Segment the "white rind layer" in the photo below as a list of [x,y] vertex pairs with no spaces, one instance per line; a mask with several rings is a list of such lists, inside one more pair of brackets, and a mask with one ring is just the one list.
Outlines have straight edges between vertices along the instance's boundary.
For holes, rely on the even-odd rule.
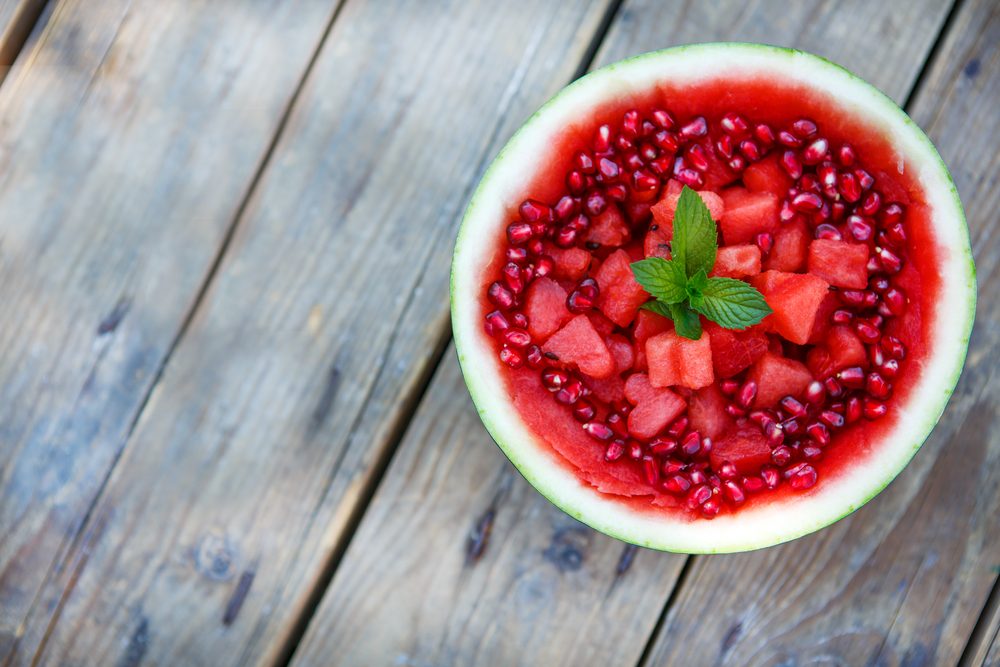
[[[481,418],[496,442],[529,482],[562,510],[600,531],[635,544],[656,549],[692,553],[714,553],[750,550],[788,541],[821,528],[849,514],[875,496],[905,467],[936,425],[956,385],[964,363],[975,312],[976,292],[975,271],[963,209],[947,169],[930,140],[890,98],[848,71],[828,61],[803,52],[756,44],[725,43],[692,45],[645,54],[599,69],[568,86],[533,115],[508,143],[485,174],[467,209],[458,237],[452,270],[452,316],[456,347],[465,378]],[[590,109],[612,98],[650,89],[658,80],[679,84],[739,74],[762,75],[813,86],[833,95],[849,115],[857,115],[875,130],[884,132],[898,151],[904,169],[912,170],[925,191],[935,232],[942,247],[942,299],[933,315],[933,338],[920,375],[905,404],[893,406],[901,415],[896,428],[873,444],[869,459],[839,477],[825,478],[809,493],[709,520],[687,520],[668,511],[636,511],[582,483],[566,466],[555,464],[549,445],[539,442],[511,405],[491,343],[483,332],[480,308],[481,271],[490,262],[500,230],[509,222],[504,211],[524,197],[525,165],[531,163],[563,126],[587,116]]]

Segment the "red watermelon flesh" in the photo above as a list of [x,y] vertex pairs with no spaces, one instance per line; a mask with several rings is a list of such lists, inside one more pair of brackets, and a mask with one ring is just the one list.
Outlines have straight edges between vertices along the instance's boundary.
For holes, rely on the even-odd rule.
[[691,389],[697,389],[711,384],[714,380],[710,337],[702,335],[697,341],[684,338],[672,331],[659,334],[646,341],[646,358],[649,369],[649,378],[654,387],[682,386]]
[[807,367],[800,362],[767,352],[753,365],[747,375],[747,379],[754,381],[757,385],[757,393],[754,405],[758,407],[771,407],[775,405],[786,396],[798,397],[803,395],[806,389],[813,380],[813,376]]
[[703,437],[711,437],[714,441],[732,427],[734,420],[726,411],[727,400],[716,384],[712,384],[693,393],[689,400],[688,411],[691,429],[699,432]]
[[759,429],[740,429],[715,442],[710,455],[710,460],[714,469],[718,470],[726,462],[732,463],[740,474],[749,475],[754,474],[771,461],[771,450],[766,438]]
[[567,292],[555,281],[547,277],[543,277],[534,281],[527,290],[525,304],[525,314],[528,319],[528,330],[534,341],[543,342],[564,325],[572,316],[566,306]]
[[726,246],[718,249],[716,261],[712,274],[720,277],[743,278],[759,274],[761,270],[761,253],[759,247],[753,243],[742,245]]
[[778,225],[779,199],[770,192],[752,192],[739,187],[723,190],[721,194],[724,203],[725,211],[718,223],[726,245],[735,245],[753,242],[758,234],[775,231]]
[[638,373],[630,376],[625,384],[625,396],[635,406],[628,415],[628,432],[637,438],[650,439],[657,435],[683,412],[687,405],[682,398],[669,389],[652,387],[647,375]]
[[554,265],[553,275],[558,278],[562,278],[574,281],[580,280],[585,274],[592,261],[591,254],[582,248],[570,248],[564,249],[553,246],[546,249],[547,254],[553,259]]
[[[680,194],[680,190],[676,192],[669,192],[651,208],[654,224],[658,225],[668,242],[672,239],[673,220]],[[713,220],[718,221],[724,213],[725,206],[721,197],[714,192],[706,190],[696,191],[708,209]]]
[[802,345],[807,343],[813,329],[817,313],[828,292],[828,285],[824,280],[810,274],[796,274],[773,271],[768,271],[751,278],[751,283],[761,292],[768,304],[774,312],[766,318],[775,331],[791,342]]
[[635,362],[635,354],[633,345],[628,339],[621,335],[613,334],[606,338],[606,343],[615,360],[617,372],[620,373],[631,369]]
[[714,324],[706,324],[705,329],[711,341],[712,356],[715,375],[720,378],[732,377],[750,366],[768,350],[768,342],[766,336],[759,328],[753,328],[746,331],[736,331],[725,329]]
[[577,315],[551,336],[543,346],[545,352],[554,355],[560,363],[577,367],[581,373],[598,379],[607,377],[615,373],[615,362],[602,337],[585,315]]
[[805,270],[810,236],[805,221],[795,220],[781,226],[773,236],[773,246],[768,256],[763,262],[763,269],[787,272],[799,272]]
[[868,245],[828,239],[815,239],[810,244],[807,264],[809,273],[815,275],[833,285],[846,288],[863,289],[868,285],[868,272],[866,266],[869,256]]
[[671,250],[670,241],[672,237],[671,228],[654,224],[646,235],[644,242],[644,257],[659,257],[665,259],[669,259],[671,255]]
[[604,246],[617,247],[622,245],[628,240],[630,233],[629,228],[622,213],[616,204],[610,203],[601,213],[591,220],[590,228],[585,236],[586,241]]
[[785,170],[779,165],[777,154],[749,165],[743,172],[743,183],[750,192],[769,192],[778,197],[784,197],[792,185],[792,181]]
[[597,272],[596,277],[600,290],[597,304],[599,309],[614,323],[622,327],[628,326],[635,317],[641,305],[651,298],[635,279],[631,269],[631,261],[626,251],[618,250],[608,256]]

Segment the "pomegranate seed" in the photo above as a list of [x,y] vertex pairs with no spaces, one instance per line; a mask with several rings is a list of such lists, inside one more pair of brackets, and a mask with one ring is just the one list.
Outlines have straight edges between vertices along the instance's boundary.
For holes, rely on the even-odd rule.
[[882,267],[877,256],[875,255],[871,255],[868,260],[866,264],[866,270],[869,274],[876,273],[882,270]]
[[816,470],[811,465],[805,464],[799,469],[793,475],[789,477],[789,483],[794,490],[805,490],[815,485],[818,477]]
[[804,139],[810,137],[816,133],[818,129],[816,124],[812,121],[808,119],[800,119],[792,123],[791,130],[795,135]]
[[566,405],[573,405],[581,398],[584,392],[584,388],[582,384],[579,380],[572,380],[567,385],[555,392],[554,397],[557,402]]
[[810,423],[806,428],[806,434],[821,446],[825,446],[829,444],[830,440],[830,434],[826,424],[818,422]]
[[642,445],[635,440],[629,439],[627,443],[627,451],[630,459],[637,461],[641,460],[643,457],[643,452]]
[[664,482],[663,486],[668,492],[679,495],[688,491],[691,487],[691,483],[687,478],[682,475],[673,475]]
[[745,500],[745,495],[743,490],[737,482],[731,479],[723,482],[722,485],[723,491],[728,500],[734,504],[742,504]]
[[485,316],[487,333],[491,336],[506,330],[510,327],[508,320],[500,311],[493,311]]
[[515,369],[521,367],[524,362],[523,358],[516,352],[509,348],[505,347],[500,350],[499,357],[501,361],[502,361],[510,367]]
[[895,222],[885,228],[885,237],[889,245],[896,248],[900,248],[904,246],[906,242],[906,234],[902,222]]
[[537,345],[531,345],[528,349],[526,359],[529,365],[534,368],[540,368],[543,364],[543,354],[540,347]]
[[869,321],[863,320],[858,320],[855,324],[854,329],[860,339],[864,342],[870,344],[877,343],[881,336],[881,331],[876,327],[872,325]]
[[772,421],[766,424],[764,428],[764,432],[769,444],[772,448],[777,447],[784,442],[785,433],[782,427]]
[[643,144],[640,145],[638,154],[641,159],[646,162],[653,162],[659,155],[659,151],[653,144]]
[[874,228],[867,219],[857,215],[852,215],[847,218],[846,226],[848,231],[855,240],[863,242],[869,240],[873,234]]
[[508,247],[506,251],[506,258],[511,262],[517,262],[519,263],[525,261],[528,257],[528,250],[524,247]]
[[899,339],[893,336],[886,336],[881,341],[881,347],[890,357],[899,360],[905,359],[905,347]]
[[654,143],[662,150],[668,153],[675,153],[679,147],[679,141],[677,136],[675,133],[665,130],[661,130],[654,135],[653,138]]
[[527,242],[531,238],[533,234],[532,226],[527,223],[519,222],[510,224],[507,228],[507,236],[508,240],[511,245],[520,245]]
[[627,196],[627,189],[625,185],[621,184],[614,184],[607,186],[605,192],[608,198],[617,201],[624,201]]
[[618,150],[623,153],[630,151],[634,147],[634,143],[627,136],[619,135],[616,139],[614,143]]
[[569,384],[571,379],[568,373],[562,370],[549,368],[542,372],[541,377],[543,384],[549,392],[555,392]]
[[836,324],[846,324],[850,323],[854,316],[851,311],[843,309],[839,309],[834,311],[831,317],[832,322]]
[[890,227],[901,221],[904,213],[902,206],[897,203],[890,203],[884,207],[880,215],[880,219],[883,226]]
[[859,212],[866,216],[872,216],[876,214],[880,208],[881,200],[879,194],[874,191],[870,191],[859,206]]
[[826,393],[824,386],[821,382],[814,380],[807,386],[805,397],[808,403],[815,405],[821,404],[825,397]]
[[646,480],[649,485],[654,486],[659,482],[660,474],[659,463],[651,456],[646,456],[642,457],[642,465]]
[[698,171],[688,168],[682,168],[678,170],[675,163],[674,175],[675,179],[688,186],[694,188],[700,188],[703,184],[703,177]]
[[613,160],[603,156],[598,163],[598,170],[604,181],[612,181],[618,177],[620,173],[620,166]]
[[607,206],[607,201],[603,194],[596,192],[591,192],[586,197],[584,201],[584,208],[589,216],[596,216],[603,212]]
[[787,436],[794,436],[799,432],[801,424],[796,417],[792,417],[781,422],[780,426]]
[[906,301],[905,296],[902,291],[894,287],[886,290],[882,297],[884,302],[890,311],[892,315],[900,315],[905,311]]
[[[820,183],[831,198],[836,198],[836,192],[835,187],[838,180],[838,172],[831,162],[823,162],[817,169],[817,174]],[[832,189],[832,193],[827,191],[828,188]]]
[[820,460],[822,457],[823,451],[819,446],[813,445],[803,445],[801,452],[804,459],[813,462]]
[[853,165],[856,159],[856,157],[853,149],[850,145],[845,143],[838,149],[838,159],[840,164],[845,167],[849,167]]
[[730,379],[726,379],[728,380],[723,380],[720,384],[720,388],[723,394],[730,396],[734,396],[740,385],[738,381]]
[[844,387],[859,389],[864,385],[865,379],[864,370],[859,366],[855,366],[842,369],[835,376]]
[[588,401],[584,399],[580,399],[573,407],[573,413],[574,419],[579,422],[588,422],[594,419],[596,412],[595,407]]
[[689,476],[692,484],[697,485],[705,484],[708,482],[708,478],[704,470],[700,469],[695,469],[691,471]]
[[749,419],[759,425],[761,429],[765,429],[767,425],[775,423],[770,411],[762,410],[754,410],[749,413]]
[[574,313],[582,313],[593,308],[595,300],[583,294],[578,290],[574,290],[567,298],[566,305],[569,310]]
[[532,199],[523,201],[519,208],[519,212],[522,220],[529,223],[541,221],[548,221],[551,217],[551,211],[548,206]]
[[739,172],[746,168],[746,161],[741,155],[736,155],[728,162],[728,166],[732,171]]
[[678,441],[672,438],[658,438],[650,443],[650,450],[653,454],[660,455],[665,455],[674,452],[678,447]]
[[505,265],[502,270],[504,281],[509,289],[516,294],[522,292],[525,286],[525,282],[522,276],[522,268],[517,264],[512,262]]
[[885,360],[884,353],[880,346],[869,346],[869,358],[872,364],[877,367],[882,365]]
[[762,123],[756,125],[754,129],[754,134],[759,141],[766,147],[772,146],[775,141],[775,136],[771,127]]
[[544,255],[539,257],[534,266],[534,272],[536,277],[543,277],[551,274],[554,268],[554,261],[551,257]]
[[643,137],[647,137],[653,134],[657,130],[656,125],[647,119],[642,122],[640,135]]
[[797,148],[801,146],[804,141],[790,132],[783,130],[778,132],[778,141],[782,144],[790,148]]
[[627,171],[635,171],[644,168],[644,162],[638,154],[637,152],[629,152],[624,157],[623,162]]
[[762,491],[765,486],[765,482],[759,477],[742,477],[741,484],[744,490],[748,493],[756,493]]
[[558,247],[565,248],[569,248],[575,244],[578,233],[578,231],[572,227],[568,226],[563,226],[558,232],[555,239],[555,242]]
[[574,162],[577,169],[585,174],[592,174],[596,172],[596,168],[592,156],[585,152],[580,151],[576,154]]
[[883,276],[876,276],[870,281],[869,286],[871,290],[879,294],[882,294],[890,288],[889,280]]
[[815,212],[820,210],[823,206],[823,202],[819,195],[809,192],[804,192],[795,196],[791,201],[791,205],[793,209],[799,212]]
[[694,509],[708,501],[712,495],[711,487],[705,484],[701,484],[692,490],[688,499],[688,506],[692,509]]
[[583,430],[592,437],[598,440],[606,441],[611,440],[614,435],[614,433],[608,425],[601,422],[590,421],[582,425]]
[[581,194],[587,187],[586,177],[580,171],[572,171],[567,174],[566,183],[567,187],[572,194],[577,195]]
[[895,273],[899,272],[902,266],[902,261],[898,255],[886,248],[876,247],[876,254],[883,269],[890,273]]
[[674,421],[667,430],[667,433],[677,438],[681,437],[687,429],[688,421],[688,417],[680,417]]
[[894,379],[898,376],[899,368],[899,361],[895,359],[887,359],[880,367],[884,376],[890,379]]
[[661,128],[666,129],[672,128],[676,122],[672,114],[668,111],[657,109],[652,112],[652,119],[655,124]]
[[861,196],[861,189],[856,176],[852,173],[848,172],[840,175],[838,186],[838,190],[845,200],[851,203],[857,202]]
[[811,142],[807,147],[803,149],[802,156],[802,161],[806,164],[812,165],[821,162],[827,155],[829,148],[829,142],[824,138],[820,138]]
[[725,407],[725,412],[735,419],[743,418],[746,414],[746,410],[735,404],[727,404]]
[[774,464],[780,467],[782,467],[788,464],[792,457],[792,451],[787,445],[780,445],[772,450],[771,454],[771,458]]
[[749,380],[742,385],[737,395],[736,400],[739,405],[744,408],[750,408],[757,394],[757,383],[751,380]]
[[888,410],[886,403],[870,398],[865,398],[863,402],[863,413],[866,419],[873,420],[877,419],[886,415]]
[[793,180],[797,180],[802,176],[803,172],[802,164],[794,151],[788,150],[782,154],[780,162],[782,167],[785,171]]
[[748,125],[746,121],[739,115],[733,112],[729,112],[722,117],[720,124],[725,133],[739,135],[747,131]]
[[514,296],[511,291],[498,282],[493,282],[488,289],[488,296],[493,303],[502,309],[510,309],[514,304]]
[[778,470],[769,466],[763,466],[761,469],[761,478],[765,485],[770,489],[775,489],[780,483],[781,477]]
[[788,200],[783,200],[779,214],[779,220],[783,223],[788,223],[800,216],[796,213],[792,208]]
[[692,431],[687,434],[680,443],[681,451],[689,457],[694,457],[700,452],[702,444],[700,434],[696,431]]
[[785,411],[794,416],[799,417],[803,416],[807,413],[807,409],[802,403],[792,396],[787,396],[780,400],[780,404]]
[[823,423],[832,428],[839,428],[843,426],[845,421],[844,416],[838,412],[831,410],[823,410],[820,414],[819,418]]
[[843,238],[839,230],[834,226],[827,223],[819,224],[814,231],[814,235],[816,239],[836,240],[839,241]]
[[688,163],[699,171],[703,172],[708,169],[709,163],[707,154],[702,146],[697,144],[694,144],[688,148],[686,158]]
[[770,233],[764,232],[756,235],[755,242],[763,255],[768,255],[772,249],[774,241],[773,237]]
[[578,202],[572,197],[566,195],[559,200],[554,208],[554,212],[557,219],[563,220],[567,219],[577,212],[577,206]]
[[512,347],[521,349],[526,348],[531,344],[531,338],[527,331],[519,329],[509,329],[504,332],[503,337],[506,343]]
[[[628,435],[626,423],[619,414],[613,413],[607,417],[606,422],[609,427],[620,437],[624,438]],[[641,447],[638,447],[638,453],[633,458],[637,459],[641,457]]]
[[733,140],[731,136],[727,134],[723,134],[716,143],[716,147],[719,153],[723,155],[724,157],[729,158],[733,157]]
[[846,214],[846,207],[843,202],[839,201],[835,201],[831,206],[831,219],[835,221],[839,221],[843,220]]
[[639,135],[640,121],[639,111],[633,109],[625,112],[622,124],[622,135],[631,138],[635,138]]
[[757,143],[750,139],[746,139],[740,142],[739,147],[740,151],[746,158],[752,162],[757,161],[761,158],[761,152]]
[[862,191],[867,191],[874,185],[875,179],[868,172],[859,168],[854,170],[854,174],[857,179]]
[[735,479],[738,474],[736,466],[727,460],[719,467],[719,476],[724,479]]
[[873,397],[879,399],[886,399],[890,395],[892,387],[878,372],[872,372],[868,374],[866,384],[866,391]]
[[846,304],[850,306],[859,307],[863,305],[865,299],[864,292],[859,290],[840,290],[839,293],[840,299]]
[[798,186],[801,191],[807,191],[818,195],[821,191],[820,182],[811,174],[804,174],[802,178],[798,182]]
[[595,152],[600,153],[604,153],[610,150],[612,142],[612,131],[610,125],[604,124],[599,127],[595,133],[593,144]]
[[650,171],[659,176],[663,176],[668,175],[672,167],[672,156],[668,155],[651,161],[649,165]]
[[682,138],[690,140],[699,137],[706,136],[708,128],[707,123],[704,117],[699,116],[694,119],[680,128],[679,134]]
[[620,440],[615,440],[608,445],[605,454],[605,461],[612,462],[619,460],[622,456],[624,452],[624,442]]
[[855,423],[862,415],[862,404],[861,399],[855,396],[848,399],[845,408],[845,420],[847,424]]
[[577,289],[580,293],[589,298],[596,300],[600,292],[598,282],[593,278],[585,278],[578,284]]
[[659,179],[654,175],[643,169],[635,171],[632,175],[632,180],[635,190],[641,192],[646,192],[654,190],[658,188],[660,183]]
[[701,511],[703,516],[708,519],[712,519],[720,513],[721,509],[721,504],[717,498],[711,498],[701,506]]

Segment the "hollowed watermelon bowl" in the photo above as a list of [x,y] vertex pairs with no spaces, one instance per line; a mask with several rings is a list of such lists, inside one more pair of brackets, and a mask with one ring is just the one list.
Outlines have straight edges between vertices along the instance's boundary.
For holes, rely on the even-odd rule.
[[[975,310],[975,270],[962,206],[946,167],[928,138],[891,99],[847,70],[808,53],[763,45],[727,43],[691,45],[645,54],[596,70],[565,88],[529,119],[494,160],[472,198],[457,238],[450,291],[455,342],[467,385],[487,430],[528,481],[558,507],[599,531],[644,547],[691,553],[733,552],[765,547],[810,533],[848,515],[880,492],[909,462],[938,422],[963,367]],[[708,323],[697,341],[678,336],[671,321],[640,307],[651,298],[634,280],[630,263],[652,256],[669,257],[674,210],[684,185],[698,192],[718,224],[720,250],[713,274],[745,280],[761,292],[774,312],[757,325],[739,331]]]

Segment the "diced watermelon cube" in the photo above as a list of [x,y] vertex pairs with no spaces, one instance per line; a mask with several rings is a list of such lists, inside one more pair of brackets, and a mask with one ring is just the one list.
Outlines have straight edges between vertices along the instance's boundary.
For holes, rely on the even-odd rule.
[[604,246],[615,247],[623,245],[629,237],[629,228],[621,211],[615,203],[611,202],[601,213],[592,219],[590,227],[585,237],[585,241],[598,244]]
[[586,315],[577,315],[549,338],[543,346],[543,350],[556,356],[560,363],[575,366],[584,374],[598,379],[607,377],[615,373],[615,362],[603,339]]
[[633,336],[635,343],[635,357],[634,368],[638,370],[646,370],[648,367],[645,354],[645,343],[650,337],[673,329],[672,322],[666,318],[647,310],[640,309],[636,318]]
[[768,350],[768,344],[766,336],[757,326],[745,331],[737,331],[726,329],[712,323],[706,323],[705,331],[710,336],[713,361],[713,366],[716,377],[725,378],[731,377],[750,366]]
[[710,456],[710,462],[713,468],[717,470],[726,462],[733,464],[736,468],[739,474],[746,475],[757,474],[762,466],[767,465],[771,459],[771,451],[766,438],[760,430],[755,428],[744,428],[734,432],[714,443]]
[[688,408],[688,416],[690,420],[690,428],[697,431],[703,436],[709,437],[715,440],[724,434],[733,424],[733,419],[725,410],[727,401],[715,383],[694,392],[689,401]]
[[697,389],[711,384],[714,380],[710,336],[703,335],[697,340],[688,340],[671,331],[659,334],[647,340],[645,345],[650,381],[656,387],[680,386],[692,389]]
[[840,301],[835,292],[829,290],[827,294],[821,302],[816,314],[813,327],[807,344],[814,345],[820,343],[825,340],[832,324],[831,317],[833,312],[841,306]]
[[810,236],[805,221],[796,220],[785,224],[781,225],[774,234],[773,246],[770,253],[763,263],[763,269],[787,272],[799,272],[805,270]]
[[801,345],[807,343],[812,332],[817,314],[823,301],[826,297],[829,287],[825,281],[818,277],[810,274],[797,274],[774,271],[768,271],[751,278],[750,282],[760,291],[773,311],[765,320],[779,334],[788,340]]
[[721,192],[725,211],[718,222],[726,245],[735,245],[753,242],[758,234],[775,231],[779,223],[778,215],[779,209],[778,197],[768,192],[750,192],[743,188],[730,188]]
[[701,141],[700,145],[703,150],[707,163],[707,168],[703,173],[704,189],[717,191],[739,179],[739,174],[730,169],[726,161],[716,152],[712,141],[706,138]]
[[553,276],[560,278],[577,281],[583,277],[591,263],[592,255],[584,249],[575,247],[565,249],[554,246],[546,249],[546,253],[553,259],[554,265]]
[[786,172],[778,163],[778,156],[774,155],[749,165],[743,172],[743,182],[748,190],[752,192],[769,192],[780,198],[785,196],[793,182]]
[[640,306],[651,298],[635,279],[630,266],[630,258],[624,250],[618,250],[607,257],[598,270],[595,277],[600,288],[597,306],[612,322],[623,327],[628,326],[635,317]]
[[809,245],[808,271],[833,285],[847,288],[864,289],[869,281],[866,266],[869,256],[868,247],[863,244],[827,239],[815,239]]
[[625,384],[625,396],[635,405],[628,417],[628,431],[635,437],[646,439],[653,438],[684,411],[687,402],[669,389],[652,387],[647,375],[637,373],[630,376]]
[[672,178],[668,180],[663,189],[662,196],[673,195],[678,195],[682,192],[684,185],[678,180]]
[[672,229],[655,224],[650,227],[644,240],[644,257],[659,257],[665,259],[669,259],[671,255],[671,248],[670,243],[672,236]]
[[606,342],[615,360],[617,372],[620,373],[629,370],[633,367],[635,360],[635,355],[633,346],[631,342],[623,336],[616,334],[612,334],[606,338]]
[[524,312],[528,319],[528,330],[533,340],[540,343],[545,341],[571,318],[572,314],[566,306],[567,293],[557,282],[546,276],[533,281],[526,292]]
[[597,379],[592,377],[584,376],[583,379],[584,384],[592,391],[594,397],[598,400],[608,404],[620,401],[625,400],[624,386],[624,382],[619,375],[614,374],[606,378]]
[[594,327],[596,331],[600,334],[602,338],[607,339],[613,332],[615,328],[615,324],[598,311],[591,310],[587,315]]
[[785,396],[801,396],[813,379],[813,375],[807,367],[800,362],[767,352],[753,365],[747,375],[747,379],[757,383],[757,394],[754,405],[762,408],[775,406]]
[[716,261],[712,274],[721,277],[741,278],[759,274],[761,270],[761,253],[759,247],[754,244],[725,246],[718,249]]
[[835,326],[830,329],[827,339],[827,347],[830,352],[834,370],[852,366],[862,366],[867,365],[867,356],[864,344],[851,328],[844,326]]
[[[680,197],[680,192],[674,193],[668,193],[651,208],[654,223],[663,229],[668,241],[672,238],[672,226],[677,204]],[[696,191],[705,204],[714,220],[718,220],[724,215],[725,207],[722,198],[717,194],[709,190]]]

